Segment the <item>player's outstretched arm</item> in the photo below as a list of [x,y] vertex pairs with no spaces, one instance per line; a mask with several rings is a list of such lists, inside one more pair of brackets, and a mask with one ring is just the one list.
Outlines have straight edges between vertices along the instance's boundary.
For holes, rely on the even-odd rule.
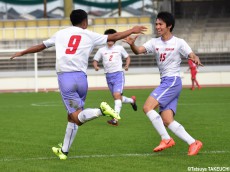
[[33,53],[39,52],[47,48],[46,47],[44,44],[40,44],[30,47],[27,49],[20,52],[17,52],[13,55],[12,55],[10,59],[12,60],[13,59],[17,57],[24,56],[22,55]]
[[194,54],[193,52],[189,54],[188,58],[192,60],[194,63],[200,66],[204,66],[203,65],[200,60],[198,56],[196,54],[195,56],[195,52]]
[[108,37],[107,41],[115,41],[126,38],[128,36],[132,34],[144,34],[144,32],[148,29],[144,26],[134,26],[133,28],[122,32],[118,32],[113,34],[109,34]]

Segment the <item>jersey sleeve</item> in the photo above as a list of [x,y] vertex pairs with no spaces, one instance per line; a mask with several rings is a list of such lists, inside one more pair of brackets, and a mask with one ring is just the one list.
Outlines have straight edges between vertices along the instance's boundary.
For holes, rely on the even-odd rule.
[[152,39],[143,44],[143,46],[146,50],[146,54],[150,53],[154,53],[155,51],[154,43],[154,39]]
[[103,45],[107,43],[108,35],[104,35],[89,31],[90,33],[90,37],[92,38],[94,45],[94,46],[98,46]]
[[192,51],[192,50],[188,44],[182,39],[180,39],[180,46],[179,50],[180,54],[186,58],[188,58],[188,56]]
[[55,35],[51,37],[51,38],[44,41],[43,42],[43,43],[46,47],[47,48],[54,46],[55,46],[55,42],[56,36]]
[[121,54],[123,58],[125,58],[129,57],[129,55],[125,49],[123,48],[125,47],[120,46]]
[[94,56],[93,60],[98,61],[98,63],[101,59],[102,58],[101,49],[98,49],[98,50]]

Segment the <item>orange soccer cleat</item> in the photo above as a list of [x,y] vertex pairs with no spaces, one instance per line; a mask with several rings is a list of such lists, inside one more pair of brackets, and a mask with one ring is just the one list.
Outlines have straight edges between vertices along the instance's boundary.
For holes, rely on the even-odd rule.
[[200,149],[201,149],[203,145],[201,141],[197,140],[189,146],[189,148],[188,155],[193,156],[193,155],[197,155]]
[[169,148],[175,145],[175,141],[171,138],[170,139],[164,140],[161,141],[159,145],[158,147],[157,145],[156,149],[155,147],[153,151],[156,152],[161,151],[165,149]]

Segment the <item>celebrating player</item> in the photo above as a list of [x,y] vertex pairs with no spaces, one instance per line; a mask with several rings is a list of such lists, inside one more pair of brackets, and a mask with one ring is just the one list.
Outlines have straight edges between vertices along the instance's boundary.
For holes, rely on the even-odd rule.
[[96,118],[103,115],[109,116],[118,120],[121,118],[107,103],[103,102],[100,104],[100,108],[90,109],[92,108],[84,109],[85,101],[88,89],[88,85],[86,73],[88,62],[89,56],[91,52],[95,46],[102,45],[109,41],[116,41],[124,38],[132,34],[143,33],[147,28],[143,26],[136,26],[131,29],[121,32],[116,33],[109,35],[104,35],[93,32],[87,30],[88,24],[88,14],[83,10],[79,9],[77,10],[73,10],[70,15],[70,19],[73,26],[63,29],[55,33],[50,39],[46,40],[41,44],[33,46],[23,51],[15,53],[11,58],[11,59],[30,53],[35,53],[43,50],[50,47],[55,46],[56,48],[56,69],[57,73],[60,92],[62,99],[67,111],[67,115],[68,121],[64,138],[63,144],[61,148],[53,147],[52,150],[59,158],[63,160],[67,159],[67,155],[75,137],[78,130],[78,127],[88,121]]
[[[180,93],[182,89],[182,84],[180,76],[180,71],[181,55],[192,60],[198,65],[202,65],[200,61],[199,57],[194,54],[188,44],[182,39],[175,37],[172,33],[174,26],[175,22],[174,18],[172,14],[167,12],[160,12],[157,16],[155,24],[156,30],[159,36],[158,38],[153,38],[141,46],[136,46],[135,43],[137,36],[133,37],[127,37],[125,40],[130,46],[132,50],[135,54],[147,53],[151,53],[155,56],[160,73],[161,81],[160,85],[153,91],[147,99],[144,105],[143,110],[161,137],[160,145],[156,147],[153,151],[156,152],[161,151],[167,148],[174,146],[175,144],[174,140],[170,137],[165,127],[165,126],[169,128],[174,134],[184,141],[189,145],[188,155],[196,155],[202,147],[202,142],[193,138],[193,137],[189,135],[181,124],[174,120],[174,117],[176,113],[177,104]],[[157,113],[155,109],[159,106],[159,113]]]

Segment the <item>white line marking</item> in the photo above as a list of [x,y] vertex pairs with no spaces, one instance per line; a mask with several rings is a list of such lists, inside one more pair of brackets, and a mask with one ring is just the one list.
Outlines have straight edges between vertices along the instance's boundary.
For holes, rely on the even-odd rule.
[[43,106],[49,107],[53,106],[51,107],[58,106],[64,106],[59,102],[41,102],[39,103],[32,103],[31,106],[38,106],[41,107],[39,106],[45,107]]
[[[169,153],[157,152],[159,153],[154,153],[138,154],[139,153],[133,154],[120,154],[102,155],[85,155],[73,156],[69,156],[68,159],[72,159],[93,158],[104,158],[121,157],[138,157],[155,156],[159,156],[168,155],[166,156],[173,155],[179,155],[183,154],[186,155],[186,152],[176,153]],[[13,159],[8,158],[4,158],[0,159],[0,162],[4,162],[21,161],[25,161],[42,160],[47,160],[58,159],[54,154],[54,157],[43,157],[25,158],[11,158]],[[200,154],[229,154],[230,152],[230,151],[224,151],[218,150],[220,151],[202,151],[198,153]]]

